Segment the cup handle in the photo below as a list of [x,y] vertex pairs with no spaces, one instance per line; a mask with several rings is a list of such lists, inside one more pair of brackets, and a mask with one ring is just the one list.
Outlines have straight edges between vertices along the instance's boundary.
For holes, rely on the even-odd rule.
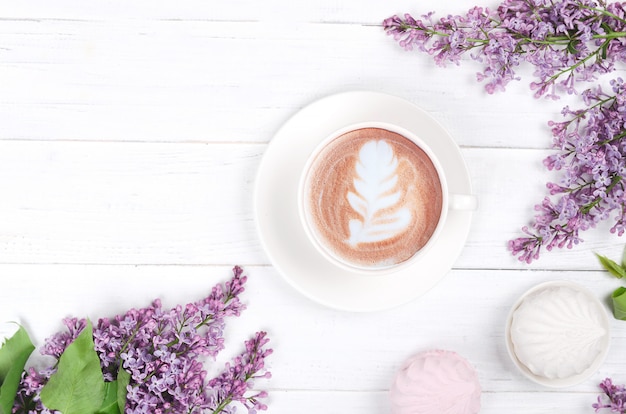
[[463,210],[472,211],[477,209],[478,205],[478,200],[476,196],[469,194],[450,194],[448,203],[449,209],[456,210]]

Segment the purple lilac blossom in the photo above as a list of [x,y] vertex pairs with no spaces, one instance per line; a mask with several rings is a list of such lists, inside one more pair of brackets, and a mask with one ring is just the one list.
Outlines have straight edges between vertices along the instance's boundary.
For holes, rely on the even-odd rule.
[[598,396],[597,402],[592,405],[596,413],[606,410],[608,410],[607,412],[617,413],[621,414],[626,413],[626,388],[622,385],[613,385],[611,378],[607,378],[598,385],[605,394]]
[[483,65],[483,70],[477,73],[477,81],[485,81],[485,89],[490,94],[505,90],[506,85],[513,80],[520,80],[514,70],[525,61],[533,66],[536,79],[529,85],[537,98],[543,96],[556,99],[560,90],[569,94],[576,93],[575,84],[580,81],[594,81],[597,75],[613,71],[615,62],[626,62],[626,20],[622,3],[607,4],[603,1],[585,0],[505,0],[495,10],[475,6],[463,15],[449,15],[434,21],[432,12],[417,18],[407,14],[401,16],[395,15],[383,21],[384,30],[390,35],[406,50],[416,49],[431,54],[438,65],[444,66],[448,63],[459,64],[463,55],[469,52],[469,57]]
[[[114,381],[120,369],[126,370],[132,377],[128,386],[125,413],[204,413],[233,412],[235,408],[232,403],[242,403],[251,414],[267,408],[261,401],[268,394],[262,391],[248,395],[255,378],[269,378],[270,374],[264,367],[264,359],[273,351],[264,347],[268,341],[264,333],[257,333],[253,339],[245,343],[246,351],[235,359],[232,366],[228,363],[225,373],[207,382],[203,361],[208,357],[213,359],[224,347],[223,331],[226,317],[239,316],[246,306],[239,299],[247,279],[238,265],[233,270],[233,277],[223,285],[217,284],[212,290],[209,296],[197,302],[164,310],[158,298],[148,307],[141,309],[132,309],[111,319],[101,318],[93,329],[95,349],[99,356],[105,381]],[[39,393],[54,371],[53,367],[37,373],[32,367],[24,373],[12,413],[52,413],[40,402]],[[68,345],[74,341],[87,323],[84,319],[69,318],[63,321],[68,331],[58,333],[47,339],[40,352],[58,359]]]
[[[225,370],[218,376],[209,381],[208,384],[214,392],[216,407],[228,407],[231,402],[236,401],[244,405],[248,410],[248,414],[254,414],[259,410],[266,410],[267,406],[260,401],[268,396],[265,391],[259,391],[251,395],[247,394],[252,385],[251,379],[270,378],[271,374],[265,370],[265,358],[270,355],[273,351],[264,347],[269,340],[266,336],[266,332],[257,332],[251,340],[245,342],[245,351],[234,359],[233,364],[227,364]],[[233,406],[233,409],[225,409],[224,412],[229,414],[235,411]]]
[[[524,62],[534,67],[534,80],[529,85],[535,96],[557,99],[560,93],[576,94],[577,83],[595,81],[600,75],[614,71],[616,63],[626,62],[626,13],[621,2],[608,3],[602,0],[505,0],[494,10],[478,7],[471,8],[465,15],[449,16],[434,20],[432,11],[418,19],[408,14],[390,17],[383,22],[384,29],[406,50],[416,49],[432,55],[437,64],[443,66],[447,63],[459,64],[468,51],[469,57],[483,65],[482,71],[477,74],[477,79],[484,82],[487,93],[503,91],[508,83],[519,78],[514,70]],[[549,195],[535,207],[537,213],[531,225],[522,227],[523,236],[510,241],[507,248],[520,260],[529,263],[539,258],[542,249],[571,248],[582,241],[580,233],[596,226],[599,221],[615,217],[611,232],[622,236],[626,229],[626,200],[624,181],[626,174],[626,95],[621,78],[611,81],[613,94],[605,94],[599,86],[589,88],[581,93],[585,108],[573,111],[568,107],[563,108],[564,122],[550,122],[555,152],[543,162],[548,170],[562,172],[560,183],[547,183]]]
[[55,368],[48,368],[38,372],[33,368],[29,368],[22,373],[22,378],[14,404],[12,411],[13,414],[61,414],[57,411],[48,410],[41,402],[40,395],[41,390],[55,371]]
[[522,228],[526,236],[509,241],[509,250],[521,260],[529,263],[539,257],[541,249],[570,248],[581,242],[580,232],[594,227],[601,221],[614,217],[614,223],[609,232],[622,236],[626,230],[626,198],[624,177],[626,177],[626,106],[626,89],[622,78],[611,81],[612,93],[605,93],[598,87],[584,91],[583,98],[588,107],[580,110],[563,109],[563,114],[567,119],[562,122],[550,122],[554,139],[553,147],[558,151],[544,159],[544,164],[548,170],[560,171],[562,180],[558,183],[548,182],[547,187],[550,195],[545,198],[542,204],[536,206],[537,215],[531,226]]

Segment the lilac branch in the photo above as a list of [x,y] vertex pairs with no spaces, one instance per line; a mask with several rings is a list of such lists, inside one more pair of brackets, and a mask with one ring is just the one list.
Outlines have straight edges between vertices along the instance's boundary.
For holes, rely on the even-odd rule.
[[[264,347],[268,340],[263,333],[257,334],[254,339],[246,343],[246,353],[239,356],[228,370],[247,374],[242,378],[235,376],[224,376],[218,387],[213,379],[209,386],[203,363],[206,358],[214,358],[224,347],[223,332],[226,318],[239,315],[246,307],[239,299],[247,279],[240,267],[234,267],[232,278],[223,285],[215,285],[209,295],[200,301],[166,310],[157,298],[149,307],[130,310],[113,318],[101,318],[93,331],[95,349],[99,356],[105,381],[114,381],[120,367],[130,373],[131,378],[127,394],[125,413],[204,413],[230,410],[230,402],[244,402],[251,412],[267,408],[259,401],[268,394],[264,392],[249,396],[239,393],[232,394],[228,400],[218,398],[219,391],[228,388],[240,390],[242,383],[247,387],[254,378],[269,378],[270,374],[264,368],[264,360],[272,351]],[[32,369],[24,373],[13,412],[17,414],[36,413],[47,414],[52,413],[40,403],[39,393],[54,371],[54,366],[38,372]],[[64,351],[76,338],[85,326],[85,319],[70,318],[64,321],[68,331],[56,334],[47,340],[41,353],[58,359]]]

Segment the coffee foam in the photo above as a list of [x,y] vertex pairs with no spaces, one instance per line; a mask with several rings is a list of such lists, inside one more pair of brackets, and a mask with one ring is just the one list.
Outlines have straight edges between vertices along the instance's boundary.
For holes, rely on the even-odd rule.
[[400,134],[381,128],[363,128],[344,133],[324,146],[314,159],[306,179],[304,206],[313,232],[327,250],[344,261],[359,266],[371,268],[390,266],[405,261],[426,245],[436,228],[440,218],[443,200],[441,184],[437,171],[428,155],[414,143]]

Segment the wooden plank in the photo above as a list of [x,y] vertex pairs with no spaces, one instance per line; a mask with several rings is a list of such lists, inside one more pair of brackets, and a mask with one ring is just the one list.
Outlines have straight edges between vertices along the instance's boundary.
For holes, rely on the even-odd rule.
[[242,141],[251,142],[268,142],[281,125],[300,108],[325,95],[348,90],[375,90],[400,96],[427,110],[447,128],[459,144],[472,147],[547,148],[552,144],[547,121],[560,118],[560,111],[572,98],[557,102],[533,99],[528,87],[530,73],[520,82],[511,84],[506,94],[488,96],[474,79],[479,65],[467,58],[461,67],[438,68],[429,56],[403,50],[376,25],[326,23],[301,23],[292,31],[272,22],[177,21],[141,21],[121,19],[88,21],[44,20],[7,20],[0,25],[0,76],[0,117],[3,121],[0,139],[198,142]]
[[[224,362],[241,351],[243,341],[259,330],[267,331],[274,352],[267,363],[274,376],[267,383],[267,388],[297,392],[303,390],[351,392],[375,392],[388,390],[394,375],[403,361],[416,353],[432,349],[443,349],[456,352],[474,365],[485,393],[496,393],[497,405],[505,395],[524,392],[551,395],[559,395],[526,379],[516,369],[507,354],[504,341],[505,322],[512,305],[527,289],[545,281],[564,279],[583,285],[603,300],[620,283],[601,272],[583,272],[454,270],[429,292],[409,303],[384,312],[366,313],[340,312],[320,306],[293,290],[272,267],[246,266],[245,271],[249,278],[242,299],[248,307],[241,317],[228,320],[226,328],[226,349],[216,361],[208,364],[209,374],[218,372]],[[132,307],[145,307],[156,297],[161,298],[165,307],[196,301],[207,295],[215,283],[225,281],[230,275],[230,266],[96,266],[74,265],[0,265],[3,280],[19,280],[20,284],[6,285],[0,290],[0,320],[18,320],[28,328],[37,344],[61,327],[61,319],[66,316],[89,317],[93,320],[123,312]],[[570,395],[597,392],[597,384],[607,376],[626,383],[625,357],[621,351],[626,344],[626,335],[619,322],[611,318],[612,344],[606,360],[599,371],[588,381],[562,391]],[[566,405],[571,404],[564,395],[559,401]]]
[[[295,407],[306,412],[323,412],[329,414],[355,414],[367,412],[390,412],[391,408],[387,392],[383,391],[375,392],[361,392],[357,391],[345,392],[292,391],[272,390],[270,396],[268,412],[277,413],[292,413]],[[550,414],[556,412],[566,412],[576,414],[587,414],[594,411],[591,405],[596,401],[597,393],[574,393],[554,391],[555,392],[517,392],[497,394],[489,393],[483,393],[481,397],[481,414],[500,414],[504,412],[511,411],[538,414]]]
[[259,246],[254,243],[256,232],[252,216],[251,204],[255,169],[263,148],[257,145],[204,145],[200,144],[176,145],[164,144],[3,142],[0,188],[3,195],[0,199],[0,243],[3,247],[0,261],[18,263],[94,262],[173,263],[228,263],[243,255],[249,261],[262,262]]
[[[0,141],[0,263],[177,264],[223,264],[243,259],[248,264],[269,264],[259,242],[253,215],[253,194],[255,177],[265,146],[254,144],[197,144],[15,141]],[[541,163],[547,151],[477,148],[464,148],[463,152],[479,202],[465,248],[455,264],[456,268],[581,269],[600,269],[593,252],[620,258],[624,240],[609,233],[609,221],[582,234],[585,242],[571,250],[547,252],[532,266],[519,263],[507,250],[507,240],[523,235],[520,228],[529,223],[535,213],[533,206],[543,200],[545,181],[559,179],[558,175],[546,171]]]
[[309,4],[287,5],[279,0],[267,0],[261,8],[252,0],[241,0],[225,2],[194,0],[185,0],[174,3],[163,0],[147,2],[136,2],[129,4],[119,0],[110,1],[89,7],[78,0],[61,0],[54,4],[39,0],[29,0],[14,4],[2,10],[2,17],[16,19],[76,19],[97,20],[118,18],[135,20],[154,19],[251,21],[264,20],[287,28],[293,23],[313,21],[333,21],[347,23],[370,23],[377,22],[396,13],[412,12],[418,16],[434,9],[445,15],[464,12],[475,4],[469,0],[438,0],[436,7],[432,5],[421,5],[409,0],[398,0],[391,5],[372,0],[365,0],[358,3],[324,0]]

